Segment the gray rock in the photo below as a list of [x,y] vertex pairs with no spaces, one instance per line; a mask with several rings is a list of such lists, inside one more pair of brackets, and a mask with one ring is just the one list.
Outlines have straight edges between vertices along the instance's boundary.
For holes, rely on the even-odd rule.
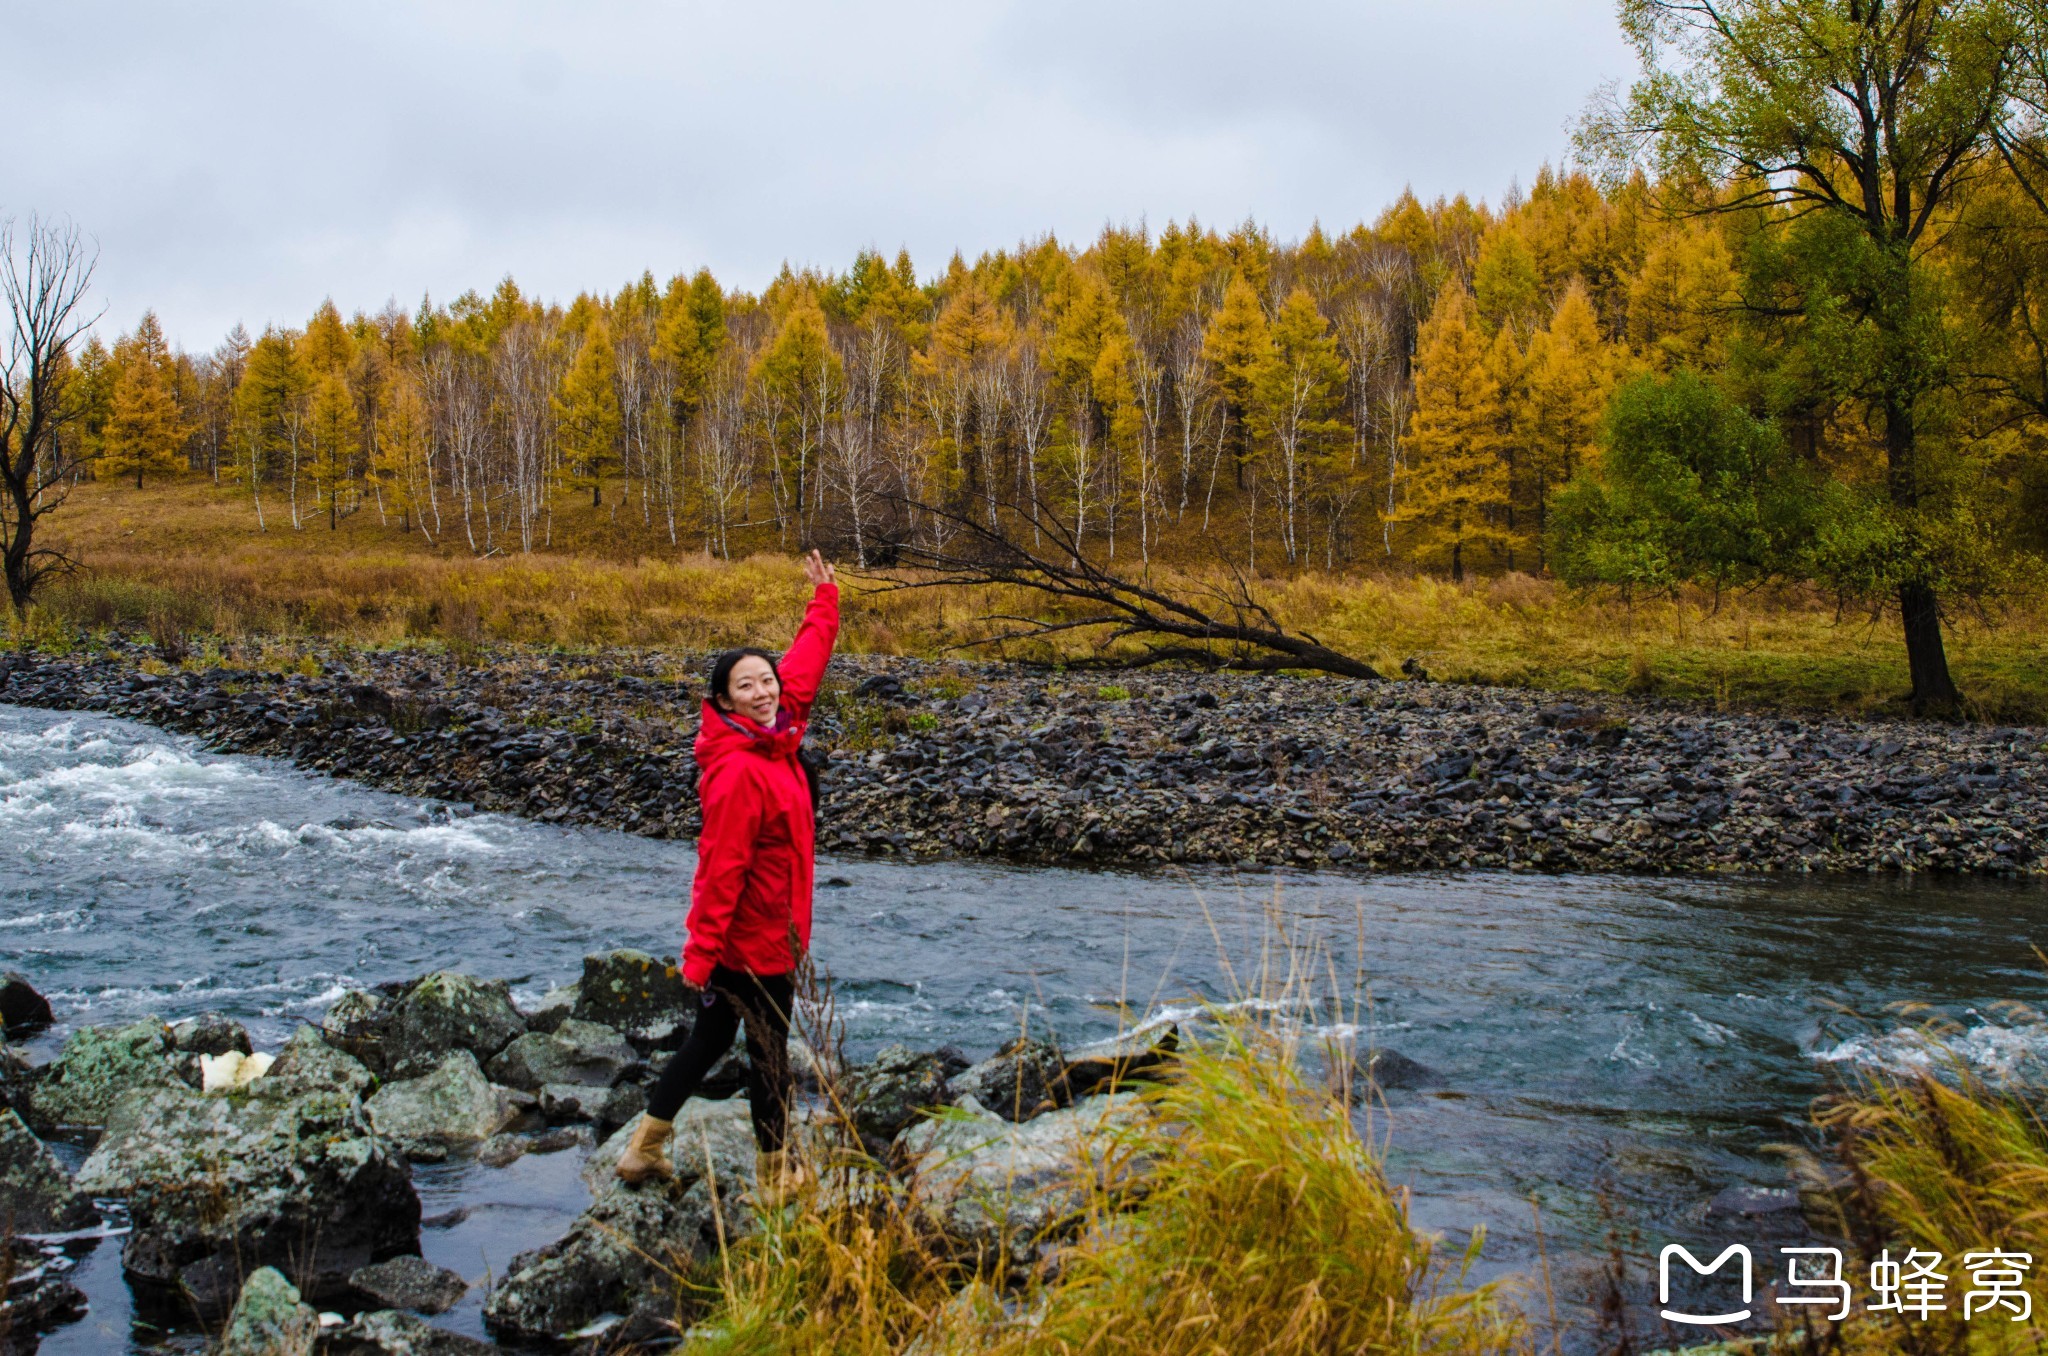
[[578,1019],[610,1026],[640,1045],[670,1046],[687,1033],[689,1022],[689,995],[674,965],[643,952],[625,949],[585,957],[573,1015]]
[[607,1088],[572,1083],[543,1085],[539,1094],[539,1105],[543,1116],[550,1123],[587,1121],[609,1126],[621,1125],[635,1118],[646,1108],[645,1091],[637,1085],[623,1084]]
[[24,975],[14,970],[0,974],[0,1028],[9,1039],[18,1039],[45,1029],[55,1020],[49,1002]]
[[410,1310],[425,1314],[439,1314],[451,1308],[468,1292],[469,1285],[458,1273],[433,1264],[418,1256],[403,1255],[356,1270],[350,1275],[349,1282],[354,1289],[385,1308]]
[[264,1078],[271,1080],[288,1080],[309,1090],[319,1089],[332,1090],[359,1097],[367,1095],[376,1083],[376,1078],[362,1062],[331,1044],[325,1029],[303,1026],[294,1031]]
[[1377,1050],[1355,1060],[1352,1084],[1354,1098],[1362,1094],[1368,1082],[1382,1090],[1415,1090],[1445,1087],[1448,1081],[1437,1070],[1392,1050]]
[[498,1133],[479,1146],[475,1156],[477,1162],[483,1166],[501,1168],[509,1165],[525,1155],[529,1149],[529,1141],[526,1136],[510,1133]]
[[0,1300],[0,1356],[35,1356],[39,1333],[83,1317],[87,1308],[86,1295],[67,1279],[72,1263],[57,1245],[39,1245],[19,1237],[0,1242],[0,1267],[4,1267],[7,1282],[4,1300]]
[[1789,1188],[1769,1188],[1749,1186],[1735,1186],[1721,1190],[1708,1202],[1707,1213],[1710,1218],[1747,1218],[1800,1211],[1801,1197],[1799,1191]]
[[1054,1091],[1066,1062],[1055,1041],[1020,1036],[1000,1049],[995,1055],[951,1077],[945,1092],[953,1100],[970,1095],[982,1106],[1011,1121],[1024,1121],[1057,1105]]
[[222,1014],[209,1012],[171,1024],[170,1031],[173,1048],[183,1054],[218,1056],[232,1051],[247,1055],[253,1050],[246,1028],[239,1022]]
[[596,1137],[587,1125],[566,1125],[552,1128],[534,1135],[528,1139],[527,1152],[538,1155],[560,1152],[569,1149],[589,1150],[596,1146]]
[[1181,1040],[1178,1026],[1168,1025],[1155,1041],[1146,1032],[1134,1032],[1076,1050],[1060,1075],[1056,1095],[1063,1101],[1073,1101],[1100,1092],[1114,1091],[1126,1084],[1152,1078],[1175,1059]]
[[13,1110],[0,1110],[0,1219],[16,1234],[58,1233],[87,1228],[98,1222],[98,1213],[90,1198],[76,1191],[68,1174],[49,1149],[36,1138]]
[[512,1087],[535,1091],[548,1084],[580,1084],[605,1088],[619,1081],[640,1060],[634,1048],[612,1027],[572,1018],[563,1021],[550,1033],[530,1031],[514,1040],[490,1062],[488,1072],[494,1081]]
[[128,1197],[132,1226],[123,1254],[124,1266],[137,1289],[201,1317],[220,1315],[233,1303],[247,1268],[278,1266],[315,1302],[348,1295],[347,1275],[378,1257],[417,1250],[420,1212],[407,1161],[390,1142],[376,1134],[360,1102],[342,1091],[306,1089],[264,1077],[237,1094],[206,1095],[179,1084],[133,1091],[115,1102],[103,1138],[77,1174],[80,1191]]
[[550,989],[533,1010],[523,1012],[529,1032],[551,1033],[565,1020],[573,1017],[580,990],[578,984],[571,984]]
[[448,1054],[425,1076],[384,1083],[363,1105],[378,1133],[411,1150],[416,1146],[446,1147],[483,1142],[518,1119],[519,1109],[505,1091],[490,1084],[470,1050],[460,1048]]
[[635,1190],[613,1182],[559,1241],[516,1257],[484,1305],[484,1324],[503,1341],[561,1341],[606,1313],[626,1314],[670,1280],[671,1273],[684,1271],[709,1256],[716,1231],[711,1196],[705,1184],[654,1184]]
[[87,1027],[71,1034],[59,1055],[36,1082],[28,1098],[28,1119],[40,1129],[103,1125],[114,1099],[132,1089],[171,1085],[178,1078],[170,1059],[171,1041],[167,1027],[151,1017],[123,1026]]
[[319,1313],[302,1301],[300,1292],[275,1268],[263,1265],[251,1273],[242,1287],[213,1356],[313,1356],[320,1331]]
[[444,1057],[456,1049],[470,1052],[479,1063],[489,1060],[525,1031],[525,1023],[510,1000],[506,983],[486,982],[458,972],[441,971],[419,980],[399,999],[382,1036],[386,1076],[398,1078],[417,1077],[440,1065]]
[[355,1041],[380,1041],[383,1029],[392,1015],[393,1007],[383,996],[371,991],[353,990],[346,993],[331,1006],[321,1021],[321,1027],[346,1049]]
[[380,1310],[359,1314],[352,1322],[323,1336],[319,1348],[321,1356],[493,1356],[502,1349],[438,1327],[413,1314],[394,1310]]
[[1040,1242],[1051,1237],[1082,1210],[1091,1191],[1108,1180],[1108,1173],[1136,1171],[1140,1166],[1132,1156],[1109,1154],[1109,1136],[1144,1115],[1137,1093],[1089,1098],[1018,1125],[992,1114],[968,1096],[954,1113],[920,1122],[904,1132],[894,1149],[911,1173],[910,1204],[928,1224],[964,1251],[990,1258],[1003,1253],[1020,1265],[1032,1260]]
[[880,1050],[873,1061],[848,1073],[839,1085],[839,1099],[858,1136],[871,1153],[881,1156],[900,1133],[920,1115],[945,1104],[948,1068],[938,1053],[917,1053],[898,1043]]

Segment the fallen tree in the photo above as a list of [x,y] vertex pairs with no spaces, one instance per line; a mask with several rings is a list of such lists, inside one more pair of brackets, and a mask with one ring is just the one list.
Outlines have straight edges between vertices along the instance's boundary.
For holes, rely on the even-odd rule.
[[[1127,669],[1177,661],[1212,669],[1257,672],[1303,669],[1375,681],[1382,676],[1369,664],[1326,646],[1311,635],[1287,628],[1253,592],[1249,579],[1229,565],[1229,587],[1201,584],[1172,588],[1115,574],[1087,555],[1070,527],[1041,504],[1010,507],[995,524],[931,505],[904,501],[903,506],[947,526],[946,545],[904,544],[896,559],[918,571],[914,577],[857,575],[876,592],[979,586],[1014,586],[1083,610],[1084,615],[1048,618],[994,612],[981,618],[1016,628],[967,643],[966,647],[1034,640],[1094,631],[1095,655],[1066,663],[1070,667]],[[1142,647],[1134,653],[1112,654],[1110,648],[1134,640]]]

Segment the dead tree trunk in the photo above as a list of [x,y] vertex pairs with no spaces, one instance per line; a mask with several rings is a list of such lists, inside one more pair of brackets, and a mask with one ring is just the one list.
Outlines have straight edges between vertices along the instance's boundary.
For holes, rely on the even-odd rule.
[[[1256,597],[1248,580],[1231,566],[1231,586],[1174,589],[1114,574],[1087,558],[1070,526],[1041,505],[1015,508],[994,523],[920,503],[917,511],[944,520],[955,530],[945,548],[908,544],[899,556],[918,576],[874,578],[880,592],[949,587],[1003,585],[1027,589],[1065,607],[1080,607],[1085,615],[1048,618],[994,613],[983,620],[1011,623],[1016,627],[975,644],[1044,639],[1070,633],[1095,632],[1097,656],[1080,661],[1086,667],[1131,668],[1166,662],[1184,662],[1215,669],[1260,672],[1303,669],[1362,679],[1382,677],[1372,666],[1326,646],[1304,632],[1291,631]],[[1129,639],[1143,646],[1136,654],[1111,655],[1108,648]]]

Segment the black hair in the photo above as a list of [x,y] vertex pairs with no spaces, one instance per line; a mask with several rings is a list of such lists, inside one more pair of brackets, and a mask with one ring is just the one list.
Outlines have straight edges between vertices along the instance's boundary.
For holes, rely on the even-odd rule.
[[716,657],[710,671],[709,680],[710,693],[716,706],[718,698],[730,699],[729,687],[732,672],[738,661],[746,657],[756,657],[766,662],[779,681],[779,670],[774,654],[752,646],[727,650]]

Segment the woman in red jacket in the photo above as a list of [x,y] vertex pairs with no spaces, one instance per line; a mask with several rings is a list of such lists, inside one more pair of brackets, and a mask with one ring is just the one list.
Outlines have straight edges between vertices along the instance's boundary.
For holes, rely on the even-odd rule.
[[681,972],[699,1004],[692,1030],[649,1093],[648,1106],[617,1166],[618,1176],[632,1182],[672,1172],[666,1149],[674,1116],[744,1025],[750,1066],[748,1095],[764,1185],[774,1189],[788,1172],[784,1152],[790,1097],[788,1041],[794,972],[810,938],[814,855],[814,804],[809,774],[797,754],[838,630],[838,595],[833,568],[814,550],[803,562],[814,593],[795,639],[780,661],[755,648],[727,651],[714,664],[696,743],[702,826]]

